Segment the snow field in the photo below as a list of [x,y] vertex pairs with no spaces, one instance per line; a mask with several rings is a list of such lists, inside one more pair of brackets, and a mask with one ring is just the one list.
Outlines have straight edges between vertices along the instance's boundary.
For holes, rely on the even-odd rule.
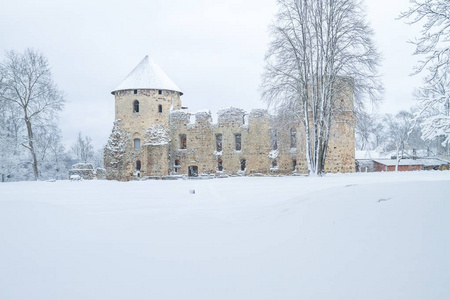
[[407,172],[334,175],[321,178],[290,177],[131,182],[91,181],[24,182],[0,184],[0,299],[409,299],[448,299],[450,295],[450,230],[450,172]]

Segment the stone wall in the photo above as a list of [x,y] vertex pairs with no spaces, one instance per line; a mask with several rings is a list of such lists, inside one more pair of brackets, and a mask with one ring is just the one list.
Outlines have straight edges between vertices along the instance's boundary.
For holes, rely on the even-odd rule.
[[[216,175],[297,174],[307,174],[308,170],[305,155],[304,128],[300,125],[295,125],[282,122],[262,109],[255,109],[248,114],[241,109],[232,107],[220,110],[218,114],[218,122],[213,125],[210,111],[201,111],[194,114],[182,108],[179,92],[151,90],[128,90],[116,92],[116,118],[122,120],[123,129],[130,137],[122,166],[124,175],[116,179],[129,180],[139,177],[154,176],[210,174]],[[334,119],[330,136],[325,167],[325,172],[355,172],[353,100],[350,88],[344,91],[333,109]],[[146,134],[148,129],[156,125],[168,128],[168,138],[163,144],[146,142]],[[133,111],[133,104],[135,100],[139,101],[139,112]],[[140,139],[140,147],[136,149],[134,139]],[[221,146],[216,145],[220,136]]]

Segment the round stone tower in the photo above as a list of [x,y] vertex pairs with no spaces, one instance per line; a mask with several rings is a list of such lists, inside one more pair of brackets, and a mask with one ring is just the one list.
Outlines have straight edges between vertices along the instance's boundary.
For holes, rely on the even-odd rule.
[[144,133],[146,129],[157,124],[168,126],[169,118],[169,111],[181,109],[181,101],[180,97],[183,93],[176,85],[150,57],[146,56],[134,69],[112,92],[115,97],[115,119],[121,119],[122,123],[123,129],[131,133]]
[[169,115],[171,110],[178,110],[182,107],[180,96],[183,94],[180,89],[149,56],[145,56],[144,58],[124,80],[111,92],[115,97],[115,120],[120,119],[122,128],[129,136],[129,142],[127,146],[126,171],[130,176],[136,176],[163,175],[165,174],[152,174],[147,171],[147,157],[152,156],[151,149],[146,149],[146,135],[147,131],[157,125],[161,125],[168,130],[169,126]]

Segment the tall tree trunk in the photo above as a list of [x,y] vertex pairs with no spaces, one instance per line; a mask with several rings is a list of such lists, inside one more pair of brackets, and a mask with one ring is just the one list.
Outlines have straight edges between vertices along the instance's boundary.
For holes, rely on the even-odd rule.
[[33,171],[35,179],[36,180],[38,180],[39,175],[38,168],[37,156],[36,155],[33,142],[33,136],[32,125],[28,117],[28,113],[27,112],[26,107],[24,108],[25,112],[25,121],[27,129],[28,139],[28,149],[30,150],[32,157],[33,161],[32,163],[33,167]]

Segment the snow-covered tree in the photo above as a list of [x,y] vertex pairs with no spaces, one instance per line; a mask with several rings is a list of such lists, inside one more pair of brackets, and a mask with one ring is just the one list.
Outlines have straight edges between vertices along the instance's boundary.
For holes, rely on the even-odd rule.
[[338,100],[343,98],[352,99],[355,95],[355,108],[360,109],[367,95],[373,101],[378,100],[381,87],[376,72],[379,60],[379,55],[372,41],[372,31],[368,25],[361,1],[355,0],[278,0],[279,11],[276,16],[275,25],[271,27],[272,40],[266,59],[266,66],[262,82],[263,99],[275,108],[294,112],[297,123],[301,123],[304,130],[306,157],[309,173],[319,175],[323,172],[331,127],[341,112],[348,113],[351,108],[347,105],[341,106]]
[[169,134],[169,130],[165,127],[163,125],[157,124],[151,127],[146,131],[144,143],[148,145],[164,145],[169,143],[170,141]]
[[398,171],[398,165],[400,161],[404,155],[405,147],[407,146],[408,140],[412,131],[413,126],[414,122],[414,117],[412,113],[403,110],[398,113],[394,116],[387,114],[383,120],[387,127],[388,133],[386,142],[390,144],[391,148],[387,149],[395,149],[397,161],[395,170]]
[[71,147],[71,151],[76,157],[78,161],[78,162],[87,163],[92,163],[94,158],[94,148],[92,144],[92,140],[89,136],[85,136],[83,137],[81,132],[79,132],[77,140]]
[[450,67],[449,72],[436,77],[427,81],[424,86],[419,89],[415,94],[419,104],[419,109],[416,114],[416,118],[420,120],[420,124],[422,129],[422,138],[430,141],[442,138],[442,145],[447,147],[450,140]]
[[442,139],[442,146],[446,146],[448,151],[448,143],[450,139],[450,106],[449,102],[450,94],[450,1],[434,0],[411,0],[411,6],[409,10],[401,14],[401,18],[406,18],[410,24],[418,23],[422,25],[421,35],[416,40],[412,41],[416,46],[414,54],[420,56],[421,60],[415,69],[415,74],[426,72],[423,85],[416,94],[419,104],[419,110],[416,115],[416,119],[421,119],[422,131],[422,137],[427,140],[431,140]]
[[7,52],[5,60],[0,65],[0,99],[4,102],[9,104],[19,116],[26,129],[25,139],[21,143],[22,146],[29,150],[32,162],[32,167],[35,181],[39,178],[39,162],[36,145],[35,127],[39,124],[50,124],[56,117],[57,112],[62,109],[65,101],[61,91],[58,89],[53,81],[52,76],[48,62],[44,55],[33,49],[27,49],[22,53],[11,51]]
[[106,171],[108,179],[115,179],[120,180],[124,179],[125,164],[126,145],[129,141],[129,137],[127,133],[122,129],[121,124],[121,120],[119,119],[114,122],[113,129],[106,146],[104,150],[105,164]]
[[97,168],[103,168],[105,167],[104,160],[105,146],[104,146],[99,149],[95,150],[93,158],[94,167]]
[[378,137],[377,132],[380,128],[377,128],[378,124],[379,124],[376,116],[367,113],[362,111],[357,114],[355,130],[355,144],[358,150],[371,150],[375,149],[378,145],[377,144]]
[[430,80],[450,72],[450,2],[441,0],[410,0],[411,6],[407,12],[402,13],[400,17],[408,20],[409,24],[420,23],[422,26],[421,35],[415,41],[410,41],[416,45],[414,54],[423,57],[415,70],[417,74],[425,70],[431,71]]

